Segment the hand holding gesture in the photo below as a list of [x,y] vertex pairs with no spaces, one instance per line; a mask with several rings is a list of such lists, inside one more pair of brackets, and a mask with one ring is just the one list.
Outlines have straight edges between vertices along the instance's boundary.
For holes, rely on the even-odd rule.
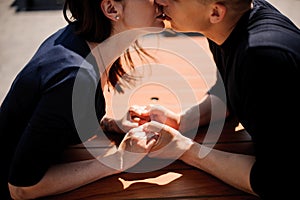
[[132,119],[130,108],[129,110],[122,118],[118,119],[114,119],[106,117],[103,117],[100,123],[100,125],[102,129],[104,132],[117,133],[125,134],[126,133],[133,128],[137,128],[140,124]]
[[120,144],[116,150],[116,151],[109,155],[102,157],[97,159],[107,166],[111,168],[117,169],[119,171],[124,171],[132,167],[138,163],[149,153],[151,149],[157,141],[158,134],[152,132],[146,133],[143,126],[131,129],[124,137]]
[[177,114],[166,108],[160,105],[157,105],[151,104],[147,106],[137,106],[137,105],[129,107],[129,112],[131,117],[133,121],[139,123],[139,125],[152,121],[156,121],[162,124],[164,124],[178,130],[180,123],[180,114]]
[[149,157],[161,158],[168,159],[177,159],[183,155],[193,144],[193,142],[190,138],[183,136],[180,132],[169,126],[160,123],[158,122],[152,121],[143,125],[143,129],[146,133],[147,134],[158,134],[158,138],[156,143],[155,144],[152,148],[150,154],[149,152]]

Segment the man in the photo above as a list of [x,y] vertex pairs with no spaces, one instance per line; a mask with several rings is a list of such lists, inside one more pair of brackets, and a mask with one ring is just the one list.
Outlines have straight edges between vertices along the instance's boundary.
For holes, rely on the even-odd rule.
[[[155,0],[163,8],[164,14],[174,30],[182,32],[198,32],[207,37],[211,51],[220,74],[215,86],[210,90],[199,104],[179,114],[174,113],[162,107],[153,106],[149,108],[148,112],[138,113],[133,113],[143,118],[150,117],[152,121],[157,121],[162,123],[151,122],[145,127],[145,132],[161,132],[157,145],[152,150],[152,157],[168,158],[173,156],[176,151],[180,154],[184,149],[185,153],[179,159],[219,178],[225,182],[237,188],[265,199],[273,199],[272,197],[283,197],[294,196],[298,194],[294,184],[290,184],[293,177],[299,177],[299,167],[295,159],[299,156],[295,137],[299,130],[300,97],[297,93],[300,89],[300,31],[289,19],[266,1],[261,0]],[[217,108],[221,107],[226,102],[228,113],[237,117],[247,132],[252,136],[255,152],[254,156],[238,154],[207,148],[186,138],[180,133],[220,118],[224,113],[217,114],[212,117],[211,107]],[[209,152],[204,158],[199,155],[201,148]],[[223,86],[226,93],[225,98],[218,94]],[[200,110],[200,120],[192,118],[199,115],[192,114]],[[170,142],[178,145],[165,145]],[[168,141],[162,141],[168,137]]]

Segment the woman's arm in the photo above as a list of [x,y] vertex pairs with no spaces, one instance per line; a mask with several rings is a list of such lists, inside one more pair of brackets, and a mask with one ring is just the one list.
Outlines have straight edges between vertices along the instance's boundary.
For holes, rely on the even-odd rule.
[[11,195],[13,199],[32,199],[44,196],[58,194],[69,191],[92,182],[101,178],[114,174],[119,173],[120,171],[108,167],[103,164],[96,159],[92,159],[94,160],[89,160],[69,163],[61,164],[53,166],[49,169],[41,180],[35,185],[27,187],[20,187],[9,184],[9,188]]
[[148,138],[144,132],[143,132],[141,127],[133,129],[127,133],[117,149],[113,152],[103,154],[103,151],[100,156],[94,159],[60,164],[51,166],[41,180],[36,185],[25,187],[21,187],[15,186],[9,183],[9,188],[12,198],[17,199],[34,199],[40,197],[59,194],[62,193],[67,192],[80,187],[107,176],[122,172],[132,167],[142,160],[149,152],[155,143],[156,141],[156,136]]

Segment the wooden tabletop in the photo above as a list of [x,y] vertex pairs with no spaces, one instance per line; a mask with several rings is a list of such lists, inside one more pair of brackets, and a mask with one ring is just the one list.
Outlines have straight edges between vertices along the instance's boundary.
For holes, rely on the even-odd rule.
[[[153,171],[137,172],[126,172],[104,178],[83,187],[67,193],[55,196],[45,198],[43,199],[52,200],[62,199],[66,200],[81,199],[93,200],[104,199],[203,199],[234,200],[255,200],[259,198],[245,193],[230,186],[210,175],[202,171],[177,160],[159,169]],[[236,129],[237,123],[233,120],[228,120],[225,124],[221,135],[214,148],[234,152],[249,154],[253,154],[251,139],[246,131]],[[203,127],[198,129],[195,140],[202,143],[207,131],[207,127]],[[161,160],[155,159],[151,159],[151,162],[156,163],[164,162]],[[214,127],[219,127],[214,125],[209,128],[214,130]],[[213,141],[206,140],[208,144]]]

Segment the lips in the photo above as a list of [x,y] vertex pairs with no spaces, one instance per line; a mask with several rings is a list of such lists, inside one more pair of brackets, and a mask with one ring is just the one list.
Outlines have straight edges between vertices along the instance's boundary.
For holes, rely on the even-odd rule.
[[162,13],[155,18],[158,18],[164,20],[171,20],[171,18],[164,13]]
[[173,19],[167,15],[164,13],[163,12],[165,20],[168,20],[169,21]]
[[157,9],[159,10],[156,10],[160,12],[160,15],[157,16],[158,19],[164,20],[168,20],[168,21],[172,19],[164,12],[164,7],[163,6],[159,5]]
[[163,13],[162,13],[155,18],[157,18],[163,20],[165,20],[165,16],[167,16]]

